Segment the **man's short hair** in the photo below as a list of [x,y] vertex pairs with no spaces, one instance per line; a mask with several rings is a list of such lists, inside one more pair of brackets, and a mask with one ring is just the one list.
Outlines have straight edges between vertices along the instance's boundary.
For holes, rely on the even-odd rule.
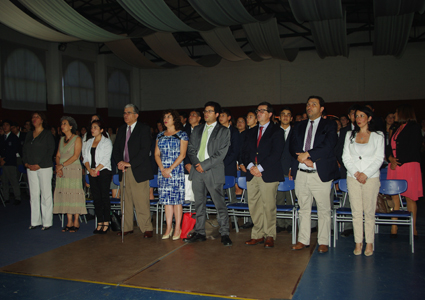
[[356,111],[362,106],[358,104],[354,104],[350,106],[347,113],[348,113],[349,115],[352,110]]
[[198,110],[194,109],[196,110],[191,110],[190,113],[195,112],[198,116],[202,118],[202,113]]
[[137,106],[133,104],[129,103],[130,104],[125,105],[124,109],[129,108],[133,108],[133,112],[136,114],[139,114],[139,110]]
[[183,117],[183,119],[187,119],[188,117],[188,115],[186,111],[180,111],[178,112],[181,117]]
[[279,116],[282,112],[282,111],[286,110],[290,111],[292,117],[293,113],[292,108],[291,108],[288,106],[284,106],[279,112]]
[[232,116],[231,111],[230,110],[226,108],[222,108],[221,113],[224,113],[228,116]]
[[216,113],[220,113],[221,111],[221,107],[219,103],[212,101],[207,102],[204,106],[204,109],[209,106],[213,107],[214,108],[214,112]]
[[11,120],[5,119],[7,120],[3,120],[2,125],[6,124],[5,123],[9,124],[9,126],[12,126],[13,122]]
[[320,107],[324,107],[325,103],[324,99],[322,97],[318,96],[317,96],[311,95],[313,96],[309,96],[307,102],[311,99],[318,99],[319,101],[319,103]]
[[269,102],[263,101],[265,102],[261,102],[261,103],[257,105],[260,106],[267,106],[267,111],[270,113],[274,113],[274,110],[272,106]]

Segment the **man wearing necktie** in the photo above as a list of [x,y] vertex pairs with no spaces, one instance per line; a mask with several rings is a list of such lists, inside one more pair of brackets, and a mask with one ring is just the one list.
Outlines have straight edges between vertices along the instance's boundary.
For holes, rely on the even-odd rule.
[[207,102],[204,107],[204,113],[205,125],[199,125],[194,128],[190,137],[187,152],[192,163],[189,178],[192,182],[192,187],[195,198],[195,206],[196,216],[195,233],[189,238],[182,240],[186,242],[206,241],[205,227],[206,215],[206,205],[207,191],[209,192],[217,210],[217,220],[220,226],[221,242],[226,246],[231,246],[232,242],[229,237],[229,220],[227,208],[224,199],[223,185],[225,184],[225,176],[224,159],[227,153],[230,143],[230,130],[217,122],[221,108],[219,104],[215,102]]
[[318,241],[319,245],[318,252],[323,253],[327,252],[328,248],[330,232],[330,219],[331,215],[330,194],[332,180],[338,178],[339,174],[337,163],[334,151],[337,141],[337,126],[335,120],[325,119],[321,117],[324,107],[324,100],[318,96],[309,96],[306,107],[308,119],[295,124],[290,141],[290,152],[294,159],[291,168],[291,173],[295,181],[295,191],[300,208],[299,213],[299,230],[298,241],[296,245],[292,246],[292,250],[300,250],[309,246],[310,242],[311,226],[311,212],[313,197],[316,201],[318,214]]
[[[140,229],[144,234],[144,238],[151,238],[153,235],[153,228],[150,215],[149,186],[149,180],[154,178],[150,162],[149,155],[151,143],[150,130],[149,126],[138,122],[139,111],[136,105],[131,104],[127,104],[124,109],[124,120],[126,125],[119,127],[113,149],[113,157],[117,164],[121,185],[122,183],[122,173],[126,171],[125,198],[125,213],[124,235],[133,233],[134,209],[135,208]],[[120,231],[118,235],[123,234]]]
[[273,248],[276,237],[276,198],[279,181],[284,181],[284,175],[280,161],[284,146],[284,134],[279,125],[275,125],[271,119],[273,112],[273,108],[269,102],[261,102],[256,111],[259,124],[248,130],[243,148],[242,157],[243,163],[247,168],[248,171],[246,176],[248,192],[248,203],[251,216],[254,225],[251,234],[251,239],[245,242],[246,245],[254,245],[264,243],[265,248]]

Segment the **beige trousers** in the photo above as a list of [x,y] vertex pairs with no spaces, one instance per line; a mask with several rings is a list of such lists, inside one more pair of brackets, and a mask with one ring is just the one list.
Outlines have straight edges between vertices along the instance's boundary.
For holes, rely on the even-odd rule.
[[279,182],[274,182],[268,183],[264,182],[262,178],[254,176],[251,180],[247,182],[249,211],[254,225],[252,229],[251,236],[252,239],[260,239],[264,237],[272,237],[276,240],[276,195]]
[[377,198],[380,186],[379,177],[367,179],[365,184],[362,184],[352,177],[347,176],[347,187],[351,205],[355,243],[363,243],[363,214],[365,220],[364,225],[365,239],[367,243],[374,243],[375,214]]
[[[149,188],[149,180],[137,183],[133,175],[131,167],[126,169],[125,186],[125,195],[124,202],[125,200],[124,221],[124,231],[129,231],[133,230],[134,214],[134,207],[136,212],[137,221],[142,232],[149,231],[153,231],[150,213]],[[120,184],[122,189],[123,183],[121,180]],[[121,204],[121,210],[122,208],[122,202]]]
[[319,245],[329,245],[331,210],[331,205],[330,193],[332,181],[326,182],[322,182],[318,174],[319,173],[309,173],[298,171],[296,175],[295,186],[295,190],[300,208],[299,211],[299,230],[298,241],[306,245],[310,245],[311,225],[311,213],[313,197],[316,201],[318,216],[318,241]]

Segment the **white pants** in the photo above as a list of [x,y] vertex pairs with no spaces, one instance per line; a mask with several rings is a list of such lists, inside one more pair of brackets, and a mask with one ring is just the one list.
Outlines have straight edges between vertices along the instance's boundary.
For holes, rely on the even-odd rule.
[[377,197],[379,192],[380,184],[379,177],[369,178],[367,179],[365,184],[362,184],[352,177],[347,176],[347,185],[352,213],[354,235],[356,243],[363,243],[363,214],[364,216],[364,230],[366,243],[374,243],[375,227],[375,216]]
[[[31,215],[31,225],[36,226],[43,225],[44,227],[48,227],[52,226],[53,218],[53,209],[52,184],[52,179],[53,171],[51,167],[49,168],[42,168],[36,171],[32,171],[29,169],[27,169],[27,173],[30,193]],[[40,203],[40,198],[41,200],[41,206]]]

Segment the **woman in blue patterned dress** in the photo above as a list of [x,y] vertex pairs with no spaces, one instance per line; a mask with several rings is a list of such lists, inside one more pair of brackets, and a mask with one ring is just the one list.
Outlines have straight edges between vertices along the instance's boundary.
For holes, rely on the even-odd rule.
[[[164,131],[159,133],[157,137],[155,151],[155,159],[158,165],[158,181],[159,203],[165,205],[165,211],[167,227],[166,232],[161,239],[167,239],[172,236],[173,241],[180,239],[182,214],[182,205],[185,199],[185,182],[183,160],[185,158],[189,138],[186,132],[182,131],[183,127],[178,112],[174,110],[167,110],[163,112],[163,122],[165,127]],[[172,228],[173,214],[175,218],[175,231],[173,236],[173,226]]]

